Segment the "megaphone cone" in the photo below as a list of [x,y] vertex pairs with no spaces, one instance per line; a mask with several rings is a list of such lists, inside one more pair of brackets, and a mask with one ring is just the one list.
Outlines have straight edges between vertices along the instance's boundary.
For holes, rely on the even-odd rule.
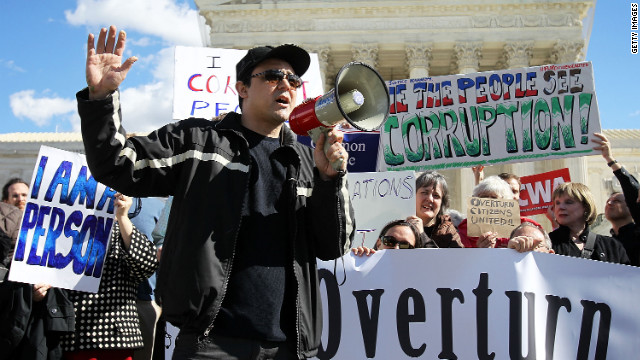
[[[321,133],[326,133],[338,123],[344,120],[357,129],[365,131],[371,131],[376,129],[385,121],[389,114],[390,103],[388,89],[384,81],[378,72],[366,64],[358,62],[351,62],[342,67],[336,76],[335,87],[325,94],[314,99],[304,102],[295,108],[290,115],[289,122],[291,129],[298,135],[310,135],[315,143],[318,139]],[[341,166],[341,162],[331,164],[337,171]],[[327,141],[325,148],[325,153],[330,145]]]

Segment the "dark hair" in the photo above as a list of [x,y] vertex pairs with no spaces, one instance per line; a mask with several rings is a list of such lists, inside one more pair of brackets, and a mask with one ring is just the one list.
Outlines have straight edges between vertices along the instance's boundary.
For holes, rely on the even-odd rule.
[[[242,82],[246,87],[250,87],[251,83],[251,73],[253,70],[252,68],[251,71],[250,71],[244,75],[242,75],[242,77],[237,79],[238,82]],[[243,98],[238,94],[239,105],[239,109],[242,110]]]
[[15,177],[16,178],[12,178],[9,180],[7,182],[4,186],[2,192],[2,201],[4,201],[8,200],[9,194],[8,189],[9,191],[9,187],[13,185],[18,183],[22,183],[29,187],[29,184],[21,178]]
[[[398,226],[404,226],[409,227],[414,235],[415,239],[415,248],[420,248],[424,247],[420,233],[417,227],[410,223],[405,220],[395,220],[386,224],[382,229],[379,234],[378,239],[384,235],[392,228]],[[377,250],[377,245],[378,241],[376,239],[376,243],[373,248]]]
[[503,172],[498,175],[497,176],[503,180],[509,182],[507,181],[512,179],[515,180],[518,184],[520,186],[522,185],[520,179],[520,177],[514,174],[510,173]]
[[442,201],[439,213],[435,215],[438,220],[448,210],[450,203],[449,192],[447,183],[445,177],[439,173],[434,171],[427,171],[420,174],[416,180],[416,190],[425,187],[430,187],[437,188],[437,185],[440,185],[442,190]]

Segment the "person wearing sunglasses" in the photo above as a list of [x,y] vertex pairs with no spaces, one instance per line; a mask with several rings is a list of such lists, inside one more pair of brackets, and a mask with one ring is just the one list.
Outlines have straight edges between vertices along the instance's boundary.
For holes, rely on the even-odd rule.
[[404,220],[395,220],[385,225],[381,231],[376,243],[372,249],[364,246],[360,246],[352,249],[352,251],[355,255],[360,256],[364,255],[368,256],[376,252],[376,250],[395,249],[412,249],[424,247],[424,234],[422,237],[419,230],[413,223]]
[[[180,328],[172,359],[300,359],[314,357],[320,344],[322,315],[316,260],[334,260],[349,250],[354,234],[353,207],[349,205],[345,174],[348,155],[342,144],[343,136],[336,128],[318,139],[315,149],[299,143],[295,134],[285,124],[297,103],[303,75],[310,65],[310,55],[297,45],[263,46],[250,49],[236,65],[236,85],[241,113],[230,112],[215,121],[191,118],[166,125],[145,136],[126,137],[127,118],[121,109],[119,87],[137,58],[124,59],[126,34],[113,26],[101,30],[96,43],[92,33],[88,39],[86,69],[87,88],[76,94],[88,165],[95,179],[130,196],[173,196],[163,247],[162,265],[158,273],[156,293],[161,302],[165,319]],[[330,163],[340,161],[343,167],[335,171]],[[331,145],[324,152],[325,142]]]

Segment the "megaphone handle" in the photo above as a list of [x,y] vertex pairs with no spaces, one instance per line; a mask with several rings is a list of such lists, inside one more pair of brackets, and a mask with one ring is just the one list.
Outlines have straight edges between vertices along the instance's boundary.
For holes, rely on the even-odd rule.
[[[315,144],[317,144],[321,134],[325,134],[325,141],[323,150],[326,156],[328,151],[332,144],[328,141],[329,137],[328,133],[334,128],[332,127],[328,127],[320,126],[307,131]],[[344,160],[341,157],[331,163],[332,168],[337,171],[342,171],[342,164]]]

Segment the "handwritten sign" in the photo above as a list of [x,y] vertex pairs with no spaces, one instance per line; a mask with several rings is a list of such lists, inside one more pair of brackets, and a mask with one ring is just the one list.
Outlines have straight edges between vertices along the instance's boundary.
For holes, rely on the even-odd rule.
[[415,175],[413,171],[403,171],[391,173],[348,173],[349,194],[351,202],[354,208],[357,228],[355,240],[351,246],[355,247],[363,245],[372,248],[375,244],[380,231],[388,222],[399,219],[404,219],[411,215],[415,215]]
[[25,208],[9,274],[9,280],[34,284],[43,283],[62,288],[92,292],[98,291],[113,222],[115,190],[98,183],[89,172],[84,155],[42,146],[39,153],[31,182],[28,201]]
[[640,312],[636,309],[640,298],[640,284],[640,268],[570,257],[532,252],[522,254],[510,249],[417,249],[413,250],[382,250],[368,257],[345,256],[343,260],[317,262],[324,320],[318,359],[490,359],[637,359],[640,352],[640,342],[637,337],[640,326]]
[[467,210],[467,224],[469,236],[478,236],[487,231],[493,231],[498,233],[498,237],[508,238],[512,230],[521,223],[519,205],[517,200],[510,200],[473,197],[468,199]]
[[[173,119],[183,119],[191,117],[210,119],[224,113],[233,111],[240,112],[238,105],[238,95],[235,87],[236,81],[236,64],[246,54],[247,50],[175,46],[175,51]],[[315,97],[323,94],[323,84],[318,61],[317,54],[311,54],[311,63],[309,68],[302,78],[304,82],[298,93],[297,100],[298,104],[308,97]]]
[[391,100],[390,115],[380,131],[381,150],[378,155],[378,171],[403,170],[419,171],[470,167],[476,165],[489,165],[584,156],[598,153],[589,142],[592,133],[600,131],[598,104],[596,100],[592,66],[590,62],[562,65],[552,65],[469,74],[392,81],[388,82]]
[[534,175],[521,177],[520,207],[520,216],[527,216],[546,213],[548,208],[552,205],[552,201],[551,197],[553,192],[558,185],[571,181],[568,167],[567,168],[552,171]]

